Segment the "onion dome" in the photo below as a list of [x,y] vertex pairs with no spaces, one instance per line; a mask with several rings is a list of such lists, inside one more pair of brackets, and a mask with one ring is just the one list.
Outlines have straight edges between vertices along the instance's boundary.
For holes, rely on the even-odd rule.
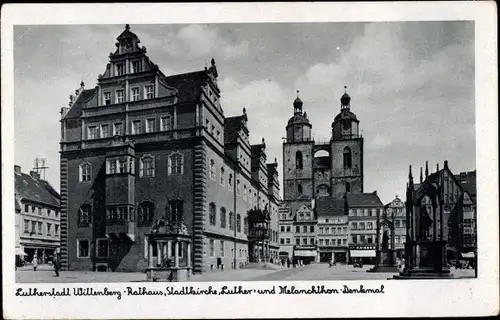
[[310,125],[310,121],[300,113],[297,113],[289,119],[288,124],[288,125],[305,124]]

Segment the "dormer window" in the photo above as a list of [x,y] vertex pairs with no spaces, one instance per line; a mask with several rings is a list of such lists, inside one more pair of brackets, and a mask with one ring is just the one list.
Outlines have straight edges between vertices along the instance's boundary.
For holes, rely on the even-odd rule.
[[154,97],[154,85],[147,85],[146,87],[145,85],[144,99],[153,99]]
[[104,104],[106,105],[110,105],[111,103],[111,92],[104,92]]
[[137,73],[141,72],[141,62],[140,60],[136,60],[131,62],[131,72],[133,73]]
[[120,76],[124,75],[125,71],[124,64],[122,63],[118,63],[115,65],[116,69],[116,76]]

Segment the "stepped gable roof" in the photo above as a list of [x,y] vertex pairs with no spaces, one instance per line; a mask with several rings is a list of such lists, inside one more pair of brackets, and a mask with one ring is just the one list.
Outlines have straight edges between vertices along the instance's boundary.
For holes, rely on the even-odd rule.
[[240,115],[242,116],[237,116],[225,118],[224,125],[224,143],[227,144],[236,143],[239,135],[238,133],[242,128],[243,127],[244,115]]
[[81,116],[82,110],[87,102],[94,96],[97,90],[97,86],[95,88],[84,90],[81,92],[77,99],[70,108],[64,118],[67,119],[73,118],[77,118]]
[[262,155],[265,155],[265,151],[266,145],[264,144],[258,144],[254,145],[251,145],[251,161],[252,167],[257,166],[259,165],[260,159]]
[[277,164],[275,163],[270,163],[266,164],[268,172],[268,176],[271,177],[273,177],[276,172],[277,174]]
[[341,198],[327,197],[318,197],[315,203],[317,216],[345,216],[345,200]]
[[[54,190],[47,181],[39,179],[35,179],[28,174],[22,173],[19,174],[15,173],[15,191],[19,199],[24,199],[30,201],[41,203],[49,205],[56,207],[60,207],[60,199],[59,194],[54,195],[52,190]],[[46,186],[50,186],[50,190],[48,187]]]
[[349,207],[373,207],[378,206],[383,207],[383,204],[380,199],[376,193],[347,193],[346,198],[347,196],[347,202]]

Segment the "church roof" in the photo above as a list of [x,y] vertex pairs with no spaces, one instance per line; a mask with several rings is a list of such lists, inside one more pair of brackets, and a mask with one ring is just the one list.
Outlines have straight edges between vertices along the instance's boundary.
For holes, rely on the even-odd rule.
[[327,197],[318,197],[315,203],[317,216],[341,216],[345,215],[345,200],[341,198]]
[[356,115],[348,109],[344,109],[335,117],[335,121],[342,120],[353,120],[358,121]]
[[36,179],[32,177],[28,174],[22,173],[15,173],[15,192],[19,199],[24,199],[26,200],[58,207],[60,206],[60,197],[58,193],[53,189],[47,181],[40,179]]
[[476,186],[476,171],[473,171],[469,172],[464,172],[454,176],[460,183],[463,188],[473,197],[475,197],[477,193]]
[[311,125],[310,124],[310,123],[309,119],[308,119],[301,114],[299,113],[297,113],[290,118],[288,122],[288,125],[303,124]]
[[88,101],[94,96],[97,90],[97,86],[95,88],[84,90],[81,92],[77,99],[70,108],[65,116],[66,119],[72,118],[76,118],[80,117],[81,114],[85,104]]
[[347,193],[346,198],[347,196],[347,202],[349,207],[373,207],[378,206],[383,207],[383,204],[380,199],[376,193]]

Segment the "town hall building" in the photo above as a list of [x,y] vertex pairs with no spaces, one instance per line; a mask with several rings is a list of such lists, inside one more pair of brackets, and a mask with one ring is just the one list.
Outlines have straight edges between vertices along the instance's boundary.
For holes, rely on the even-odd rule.
[[[61,131],[60,154],[61,178],[61,255],[63,269],[79,270],[141,271],[148,267],[148,255],[156,257],[168,249],[149,243],[149,235],[156,220],[163,219],[184,227],[191,238],[191,245],[174,248],[182,263],[192,263],[193,271],[197,273],[216,268],[224,269],[237,268],[253,261],[267,261],[278,256],[278,222],[279,184],[277,162],[268,162],[265,140],[255,145],[250,145],[247,110],[242,108],[242,114],[226,117],[220,102],[221,93],[217,83],[218,73],[215,60],[202,70],[182,74],[166,75],[146,56],[146,49],[127,25],[117,39],[115,51],[111,53],[103,74],[99,75],[96,87],[86,89],[83,83],[70,98],[70,105],[61,109]],[[173,252],[165,252],[168,257]]]

